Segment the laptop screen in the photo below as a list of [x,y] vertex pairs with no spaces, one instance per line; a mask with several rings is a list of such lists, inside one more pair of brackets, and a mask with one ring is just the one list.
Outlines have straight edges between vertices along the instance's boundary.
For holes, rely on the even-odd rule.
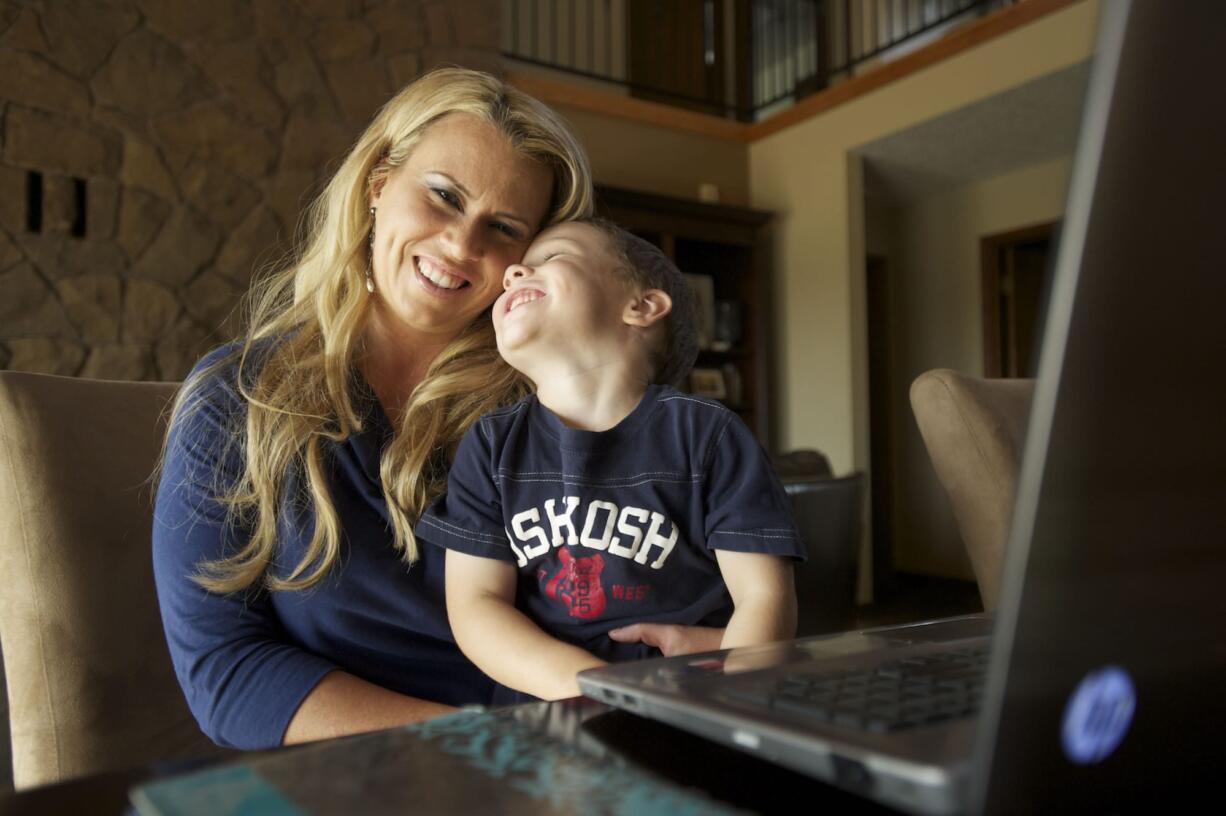
[[1054,279],[997,623],[996,650],[978,738],[988,770],[973,793],[979,809],[1039,812],[1050,807],[1126,807],[1207,781],[1223,765],[1217,727],[1226,721],[1220,682],[1226,677],[1226,350],[1226,276],[1222,237],[1226,180],[1226,107],[1221,102],[1220,79],[1226,71],[1226,5],[1215,3],[1135,3],[1106,1]]

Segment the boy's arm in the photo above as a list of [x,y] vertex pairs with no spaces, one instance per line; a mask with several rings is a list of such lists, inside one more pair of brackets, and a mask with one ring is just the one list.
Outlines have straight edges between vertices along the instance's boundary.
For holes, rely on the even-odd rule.
[[719,647],[724,649],[789,639],[795,636],[797,621],[797,607],[792,565],[788,558],[763,554],[716,549],[715,555],[735,608]]
[[553,638],[514,606],[517,570],[512,563],[449,550],[446,554],[446,600],[450,623],[458,645],[468,658],[492,679],[506,686],[549,700],[578,696],[580,692],[575,675],[581,670],[606,665],[603,661],[584,650]]

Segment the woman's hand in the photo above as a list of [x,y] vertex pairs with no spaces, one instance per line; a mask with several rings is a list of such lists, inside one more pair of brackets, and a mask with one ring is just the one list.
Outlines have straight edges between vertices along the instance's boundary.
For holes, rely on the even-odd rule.
[[667,657],[715,650],[719,649],[725,630],[721,628],[672,624],[641,623],[610,630],[608,636],[615,641],[630,643],[641,642],[659,649]]

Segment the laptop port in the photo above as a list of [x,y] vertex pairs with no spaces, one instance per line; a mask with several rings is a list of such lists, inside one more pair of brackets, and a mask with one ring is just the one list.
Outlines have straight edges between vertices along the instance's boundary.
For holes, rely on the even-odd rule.
[[872,776],[863,764],[857,761],[838,756],[831,756],[835,774],[835,783],[841,787],[857,792],[868,792],[872,787],[873,781]]

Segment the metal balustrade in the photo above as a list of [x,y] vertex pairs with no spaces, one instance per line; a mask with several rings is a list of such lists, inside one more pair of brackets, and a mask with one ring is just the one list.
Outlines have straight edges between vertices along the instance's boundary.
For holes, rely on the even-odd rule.
[[639,97],[751,122],[800,98],[852,76],[870,64],[885,62],[938,38],[951,27],[1021,0],[502,0],[502,56],[512,60],[562,72],[570,76]]

